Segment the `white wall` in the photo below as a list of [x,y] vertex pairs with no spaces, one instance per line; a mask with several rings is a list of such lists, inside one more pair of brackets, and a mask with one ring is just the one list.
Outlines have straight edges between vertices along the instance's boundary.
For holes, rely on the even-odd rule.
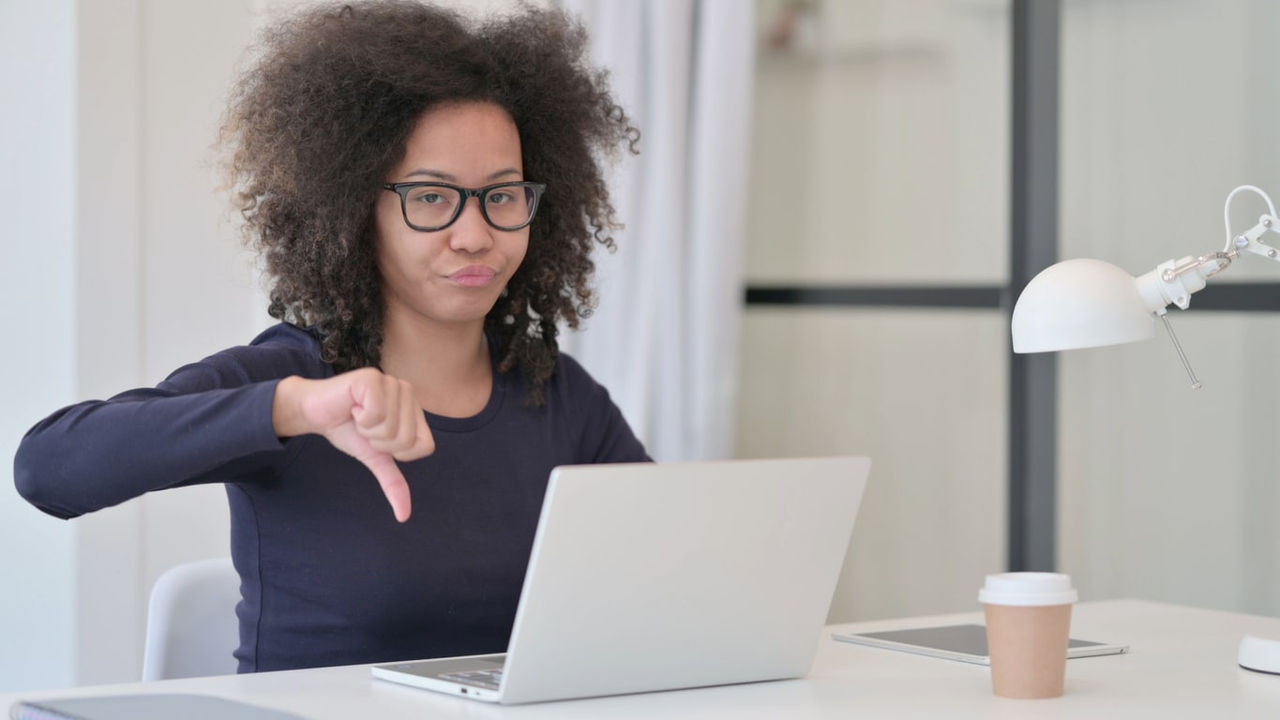
[[[239,56],[250,41],[255,17],[247,0],[223,0],[219,2],[177,3],[153,1],[141,2],[142,49],[140,67],[142,143],[139,168],[141,180],[140,255],[142,345],[141,356],[142,383],[153,384],[178,367],[229,346],[247,344],[257,332],[271,322],[257,288],[251,256],[241,248],[226,193],[222,189],[213,142]],[[148,589],[163,570],[185,561],[229,554],[229,519],[223,487],[210,485],[151,494],[141,498],[141,586]],[[191,52],[197,36],[199,52]]]
[[[138,3],[131,0],[104,0],[77,4],[78,39],[76,132],[78,157],[76,219],[76,399],[104,397],[141,384],[140,361],[143,335],[140,276],[141,239],[140,228],[142,180],[138,163],[142,143],[140,119],[142,89],[138,72],[141,48],[141,26]],[[139,551],[141,506],[136,502],[72,522],[78,537],[74,567],[77,579],[76,682],[131,679],[132,664],[120,661],[140,653],[145,590],[140,585],[141,568]]]
[[0,532],[0,690],[68,684],[74,680],[75,634],[75,528],[35,514],[13,491],[11,461],[19,439],[28,426],[55,406],[71,401],[75,395],[75,250],[76,162],[75,109],[76,17],[74,0],[53,0],[36,4],[0,3],[0,96],[5,102],[0,117],[0,217],[4,217],[4,244],[0,248],[0,326],[6,333],[0,344],[0,370],[4,391],[0,430]]
[[[246,343],[268,320],[250,263],[229,222],[210,147],[236,57],[246,45],[253,19],[246,3],[173,4],[135,0],[87,0],[81,3],[4,5],[5,72],[4,97],[13,99],[4,112],[5,182],[6,218],[15,218],[4,253],[4,324],[41,354],[4,353],[6,389],[17,401],[5,415],[0,450],[10,459],[24,429],[59,406],[158,381],[177,366],[232,344]],[[0,593],[0,623],[15,623],[0,653],[0,689],[126,681],[138,678],[148,589],[159,573],[175,563],[228,553],[227,511],[221,487],[190,488],[141,499],[67,523],[44,516],[15,496],[7,462],[0,500],[4,534],[16,537],[1,544],[6,577],[13,586],[39,588],[39,593]],[[201,37],[200,52],[191,52],[194,37]]]

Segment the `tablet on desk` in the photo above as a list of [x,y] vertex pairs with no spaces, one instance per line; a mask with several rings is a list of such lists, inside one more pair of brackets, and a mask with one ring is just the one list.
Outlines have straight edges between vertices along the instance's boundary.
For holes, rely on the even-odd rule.
[[[868,633],[834,633],[833,638],[841,641],[984,665],[990,664],[987,646],[985,626],[977,624],[964,624]],[[1082,640],[1071,638],[1068,647],[1068,658],[1075,658],[1125,653],[1128,646]]]

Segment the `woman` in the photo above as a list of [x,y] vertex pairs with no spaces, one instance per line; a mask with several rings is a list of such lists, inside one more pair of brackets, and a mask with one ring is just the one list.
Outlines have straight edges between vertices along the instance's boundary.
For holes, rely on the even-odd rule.
[[556,351],[557,322],[574,326],[591,306],[589,251],[596,240],[611,246],[612,211],[597,159],[637,136],[608,94],[602,75],[584,66],[584,33],[558,13],[531,9],[475,27],[451,12],[409,2],[386,1],[310,11],[264,34],[262,59],[236,86],[224,130],[248,240],[263,254],[272,280],[270,314],[283,321],[244,347],[232,348],[176,371],[158,386],[64,408],[31,429],[19,447],[14,474],[21,495],[47,513],[69,519],[164,487],[225,482],[231,510],[232,555],[241,580],[239,668],[243,672],[502,651],[506,646],[549,471],[555,465],[649,460],[608,395],[576,362]]

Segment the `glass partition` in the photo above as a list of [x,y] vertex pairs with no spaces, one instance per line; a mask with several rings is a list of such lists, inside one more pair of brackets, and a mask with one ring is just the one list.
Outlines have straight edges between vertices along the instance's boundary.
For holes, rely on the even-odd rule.
[[891,287],[916,298],[945,297],[947,287],[1004,287],[1009,274],[1009,3],[1005,0],[841,0],[815,1],[760,0],[747,275],[751,288],[848,288],[872,291],[845,305],[748,304],[742,348],[736,452],[742,457],[867,454],[874,466],[831,615],[833,621],[972,610],[983,573],[1002,570],[1005,562],[1007,457],[1007,331],[1004,313],[993,299],[989,307],[953,311],[932,300],[913,308],[887,306],[876,290]]
[[[1197,311],[1193,295],[1191,311],[1169,314],[1204,389],[1193,391],[1162,328],[1153,342],[1060,355],[1059,554],[1061,568],[1075,576],[1084,597],[1136,597],[1280,615],[1280,526],[1274,522],[1280,496],[1280,459],[1273,444],[1280,396],[1265,379],[1280,341],[1280,313]],[[1217,251],[1224,245],[1222,206],[1228,191],[1240,184],[1254,184],[1280,198],[1280,148],[1273,140],[1280,122],[1280,82],[1274,33],[1280,26],[1280,4],[1264,0],[1183,0],[1163,2],[1065,0],[1062,4],[1061,256],[1105,258],[1138,275],[1171,258]],[[1213,282],[1280,282],[1280,264],[1245,256]],[[1237,232],[1255,223],[1265,207],[1255,196],[1241,195],[1232,206]]]
[[1266,379],[1270,359],[1280,356],[1280,313],[1189,313],[1178,319],[1179,336],[1204,387],[1193,391],[1167,339],[1063,354],[1060,363],[1059,559],[1062,570],[1072,574],[1084,598],[1134,597],[1263,614],[1280,615],[1280,523],[1274,522],[1280,505],[1280,456],[1275,445],[1280,399]]

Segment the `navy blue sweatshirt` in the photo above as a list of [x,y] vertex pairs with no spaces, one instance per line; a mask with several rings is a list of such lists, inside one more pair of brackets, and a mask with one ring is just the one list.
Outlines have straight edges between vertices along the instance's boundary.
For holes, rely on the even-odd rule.
[[550,469],[558,465],[649,460],[606,391],[569,357],[561,353],[541,407],[526,404],[527,387],[520,372],[495,373],[491,398],[479,415],[458,419],[426,414],[437,448],[429,458],[400,464],[412,493],[412,516],[398,524],[377,482],[366,468],[315,434],[280,440],[273,431],[271,408],[277,381],[292,375],[315,379],[333,376],[334,368],[320,360],[319,341],[303,329],[282,323],[264,332],[248,346],[232,348],[176,371],[156,388],[127,391],[106,401],[88,401],[58,411],[28,431],[15,458],[15,481],[22,496],[49,514],[65,519],[111,506],[153,490],[199,483],[225,482],[231,516],[231,554],[241,579],[239,670],[245,672],[497,652],[506,648]]

